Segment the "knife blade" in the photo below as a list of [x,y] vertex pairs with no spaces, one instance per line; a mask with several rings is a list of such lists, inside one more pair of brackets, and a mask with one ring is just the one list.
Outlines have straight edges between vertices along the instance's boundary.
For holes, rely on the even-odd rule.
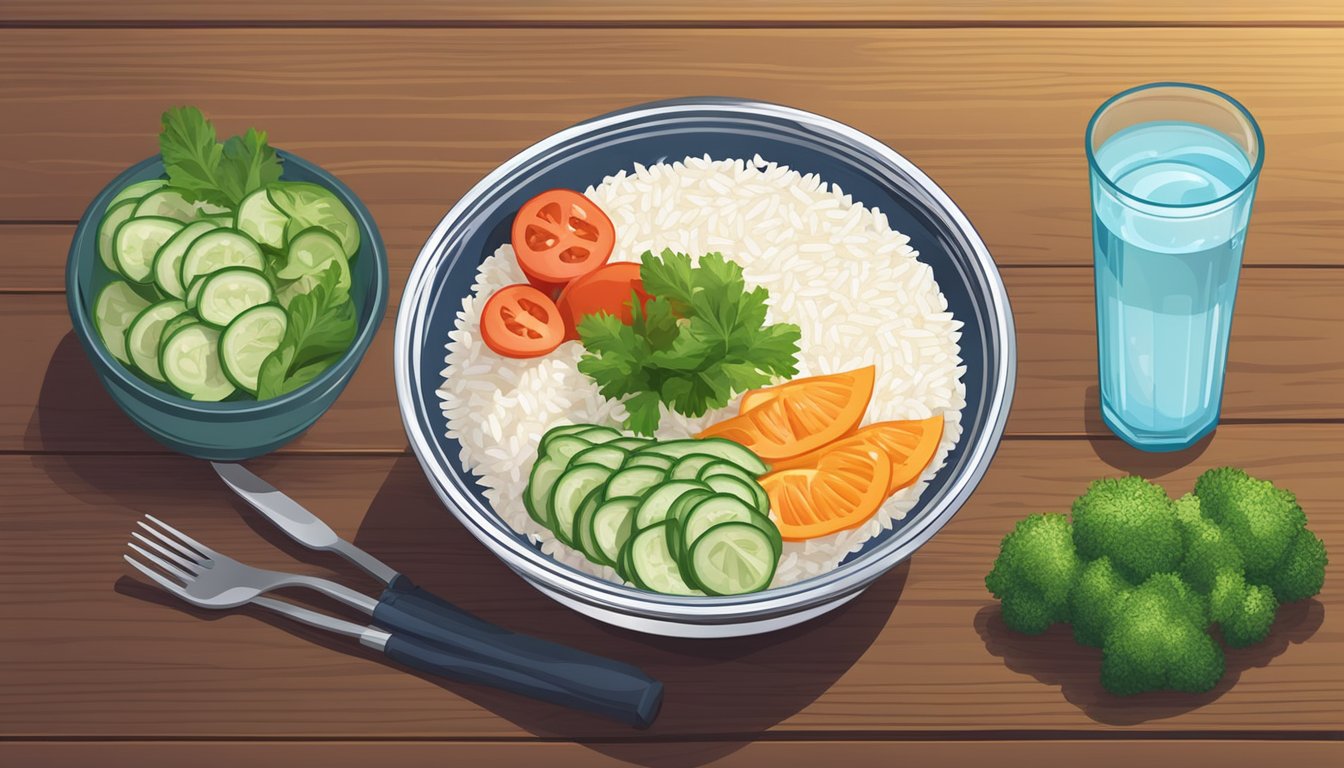
[[350,542],[338,536],[327,524],[294,500],[239,464],[212,462],[212,467],[229,488],[256,509],[294,541],[313,550],[335,552],[389,586],[401,576],[399,572]]

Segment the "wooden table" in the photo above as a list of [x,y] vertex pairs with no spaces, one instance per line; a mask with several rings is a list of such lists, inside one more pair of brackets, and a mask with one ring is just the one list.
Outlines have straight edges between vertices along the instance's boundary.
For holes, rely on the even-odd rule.
[[[235,0],[231,2],[8,0],[0,8],[0,647],[0,765],[290,764],[494,765],[903,764],[1043,765],[1069,758],[1091,764],[1322,765],[1344,761],[1344,353],[1344,6],[1333,0],[1136,0],[1130,3],[849,0],[843,3],[715,0],[467,3],[421,0]],[[222,488],[204,463],[171,455],[134,428],[102,391],[70,330],[61,277],[74,225],[94,193],[122,168],[152,153],[159,112],[173,104],[199,104],[227,135],[257,124],[277,143],[338,173],[369,205],[383,230],[398,290],[430,228],[472,183],[521,148],[575,121],[644,100],[693,94],[738,95],[785,103],[840,119],[889,143],[934,177],[974,221],[1003,270],[1017,318],[1020,372],[1009,430],[979,491],[937,538],[847,607],[805,626],[762,637],[710,643],[652,639],[591,622],[544,598],[503,568],[440,507],[407,448],[393,392],[391,344],[397,296],[362,368],[337,405],[305,437],[252,466],[369,550],[492,621],[642,665],[668,683],[665,711],[654,728],[641,733],[472,686],[435,682],[389,666],[366,652],[248,610],[206,616],[128,577],[119,555],[135,517],[147,512],[172,517],[243,559],[375,585],[340,562],[286,544]],[[1093,477],[1140,472],[1182,493],[1205,467],[1234,463],[1294,489],[1335,557],[1320,597],[1284,608],[1267,643],[1228,654],[1227,679],[1209,694],[1110,697],[1097,686],[1099,652],[1076,646],[1064,630],[1031,639],[1006,631],[982,582],[1003,532],[1029,511],[1062,511]],[[1205,82],[1241,98],[1262,123],[1269,147],[1242,275],[1222,423],[1215,436],[1178,455],[1143,455],[1113,438],[1098,419],[1083,126],[1101,99],[1131,84],[1163,79]]]

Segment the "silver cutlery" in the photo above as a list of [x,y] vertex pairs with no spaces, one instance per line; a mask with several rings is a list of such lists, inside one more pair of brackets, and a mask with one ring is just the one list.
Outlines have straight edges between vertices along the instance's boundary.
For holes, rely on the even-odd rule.
[[[248,604],[258,605],[300,622],[351,637],[395,661],[424,672],[487,685],[599,714],[640,727],[648,726],[656,716],[662,697],[662,685],[634,667],[539,639],[515,634],[459,611],[451,634],[445,633],[441,611],[427,620],[413,608],[408,611],[399,604],[399,592],[376,599],[325,579],[253,568],[218,552],[148,514],[139,526],[128,545],[137,557],[124,555],[126,562],[170,593],[199,608],[226,609]],[[265,596],[265,592],[286,587],[303,587],[319,591],[371,616],[375,625],[361,625]]]

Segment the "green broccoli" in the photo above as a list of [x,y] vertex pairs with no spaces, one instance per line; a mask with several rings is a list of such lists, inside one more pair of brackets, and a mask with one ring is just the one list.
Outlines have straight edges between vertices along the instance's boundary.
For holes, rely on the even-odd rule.
[[1217,683],[1224,671],[1223,652],[1206,630],[1208,615],[1203,601],[1175,574],[1156,574],[1132,591],[1103,642],[1102,683],[1107,690],[1118,695],[1130,695],[1146,691],[1168,689],[1190,692],[1208,691]]
[[1134,588],[1116,570],[1108,557],[1101,557],[1083,567],[1072,593],[1070,607],[1075,641],[1086,646],[1101,647],[1108,631],[1114,625],[1116,617],[1122,612]]
[[1088,559],[1108,556],[1120,574],[1131,582],[1138,583],[1157,573],[1173,572],[1180,566],[1184,549],[1173,503],[1162,488],[1136,476],[1117,479],[1103,479],[1093,482],[1084,494],[1075,500],[1072,507],[1073,537],[1078,553]]
[[1040,634],[1054,623],[1069,621],[1069,594],[1080,566],[1067,517],[1061,514],[1034,514],[1020,521],[1002,541],[1000,553],[985,581],[988,590],[1002,601],[1002,618],[1010,628],[1025,634]]
[[1299,533],[1305,530],[1306,518],[1292,493],[1274,487],[1271,482],[1254,479],[1238,468],[1224,467],[1206,471],[1196,480],[1194,492],[1200,499],[1202,512],[1225,531],[1244,556],[1246,577],[1255,583],[1264,583],[1273,573],[1278,563],[1284,559]]
[[1285,555],[1265,582],[1280,602],[1290,602],[1311,597],[1319,593],[1322,588],[1328,559],[1323,541],[1308,530],[1302,530],[1295,538]]
[[1244,561],[1240,550],[1224,530],[1201,513],[1202,507],[1199,497],[1188,494],[1176,502],[1177,515],[1187,547],[1180,574],[1192,588],[1210,598],[1212,619],[1221,626],[1225,640],[1233,647],[1242,647],[1262,641],[1270,630],[1278,604],[1271,590],[1265,586],[1248,584],[1244,578]]

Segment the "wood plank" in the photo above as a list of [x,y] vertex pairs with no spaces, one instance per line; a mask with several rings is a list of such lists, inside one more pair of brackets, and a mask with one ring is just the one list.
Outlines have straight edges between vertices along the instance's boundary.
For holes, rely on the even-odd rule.
[[438,504],[413,458],[273,457],[249,465],[378,557],[491,621],[639,664],[669,686],[662,717],[643,734],[482,689],[405,674],[340,640],[321,638],[250,610],[203,615],[132,579],[118,557],[134,518],[145,512],[160,516],[220,550],[257,565],[328,574],[368,591],[373,584],[338,560],[289,545],[225,490],[202,461],[101,456],[0,456],[0,531],[0,738],[453,738],[674,739],[695,736],[737,743],[769,733],[929,734],[1041,736],[1077,731],[1143,734],[1338,732],[1344,710],[1344,558],[1334,557],[1321,596],[1282,608],[1273,636],[1264,645],[1228,652],[1229,674],[1214,691],[1203,695],[1152,694],[1115,699],[1098,686],[1099,652],[1077,646],[1061,627],[1034,639],[1006,631],[982,585],[1002,535],[1029,512],[1063,509],[1095,477],[1136,471],[1182,494],[1204,468],[1232,463],[1296,491],[1316,531],[1336,554],[1344,539],[1344,505],[1337,488],[1344,457],[1344,425],[1228,426],[1198,452],[1144,455],[1111,441],[1017,440],[1003,444],[983,484],[957,517],[919,553],[845,608],[811,624],[764,637],[711,642],[650,638],[596,624],[544,598],[492,557]]
[[[740,95],[793,105],[842,120],[892,145],[925,170],[964,208],[1001,264],[1087,264],[1091,257],[1086,169],[1081,144],[1087,119],[1103,99],[1126,86],[1153,80],[1190,80],[1223,88],[1247,103],[1270,139],[1246,256],[1250,263],[1341,264],[1344,187],[1335,182],[1344,172],[1344,56],[1344,29],[843,29],[839,30],[441,29],[248,29],[0,30],[0,101],[7,115],[0,132],[7,154],[0,177],[0,209],[8,220],[74,221],[100,187],[120,169],[154,152],[159,113],[170,104],[197,103],[229,134],[255,124],[267,128],[276,144],[310,158],[344,178],[368,204],[379,222],[401,242],[418,245],[449,207],[477,180],[522,148],[578,120],[651,99],[710,93]],[[554,67],[554,63],[583,49],[583,68]]]
[[[1292,269],[1247,269],[1241,279],[1223,410],[1224,421],[1343,418],[1344,349],[1337,341],[1341,310],[1338,298],[1344,291],[1344,270]],[[132,426],[97,384],[92,369],[71,329],[63,294],[0,295],[0,323],[14,331],[0,336],[0,358],[10,362],[8,374],[0,380],[0,451],[154,451],[158,446]],[[1016,393],[1008,427],[1011,435],[1066,434],[1109,436],[1098,412],[1092,274],[1086,269],[1007,269],[1004,273],[1017,321],[1019,366]],[[287,451],[403,450],[407,444],[398,415],[392,369],[395,300],[360,369],[333,409]]]
[[688,741],[615,744],[456,742],[335,742],[123,742],[63,743],[33,742],[0,744],[0,758],[14,765],[40,765],[46,768],[83,768],[95,764],[106,767],[187,764],[200,768],[234,768],[241,763],[253,764],[263,751],[269,764],[361,768],[368,765],[394,765],[404,768],[439,768],[444,765],[581,768],[636,764],[653,765],[779,766],[833,764],[864,766],[906,762],[943,766],[993,765],[1002,768],[1037,768],[1043,763],[1081,762],[1094,768],[1131,768],[1135,765],[1217,765],[1223,768],[1257,768],[1287,759],[1302,765],[1339,764],[1344,754],[1344,743],[1337,741],[1060,740],[1056,741],[909,741],[889,742],[823,741],[758,742],[746,744]]
[[1004,3],[991,0],[953,0],[892,3],[881,0],[840,0],[822,5],[804,0],[742,0],[729,4],[703,0],[686,0],[676,3],[646,3],[635,0],[593,0],[577,5],[559,5],[550,0],[515,0],[502,4],[485,4],[453,0],[400,0],[379,4],[374,14],[366,3],[349,0],[266,2],[259,0],[239,0],[226,4],[175,3],[168,0],[133,0],[112,5],[94,0],[11,0],[0,11],[0,21],[28,20],[97,22],[102,21],[191,21],[230,22],[247,21],[360,22],[433,21],[451,23],[653,24],[670,22],[729,23],[947,23],[1068,21],[1073,23],[1138,22],[1212,24],[1235,22],[1337,21],[1344,17],[1338,5],[1328,0],[1301,0],[1269,6],[1255,0],[1193,0],[1177,4],[1148,0],[1120,3],[1097,3],[1062,0]]

